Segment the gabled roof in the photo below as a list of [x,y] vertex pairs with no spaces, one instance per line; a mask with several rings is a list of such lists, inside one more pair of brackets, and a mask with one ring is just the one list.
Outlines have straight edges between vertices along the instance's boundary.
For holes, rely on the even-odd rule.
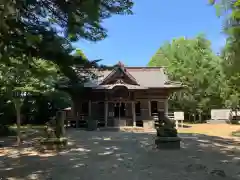
[[[139,85],[139,84],[136,80],[128,71],[121,62],[119,62],[109,75],[106,76],[100,84],[101,85],[105,85],[109,84],[109,81],[114,79],[121,78],[120,76],[119,78],[120,73],[124,75],[123,76],[127,77],[130,81],[131,83],[129,84],[134,85]],[[114,76],[115,74],[115,78]]]
[[[107,81],[113,77],[116,72],[116,67],[120,67],[120,69],[122,69],[126,76],[127,76],[136,82],[136,84],[124,84],[127,88],[132,89],[138,89],[159,88],[181,88],[183,87],[181,83],[175,82],[170,82],[167,76],[164,71],[164,67],[126,67],[125,65],[124,70],[121,63],[117,63],[119,64],[117,65],[111,69],[100,71],[98,71],[99,76],[100,77],[96,79],[84,84],[85,87],[90,87],[96,89],[110,89],[117,84],[108,84]],[[123,85],[122,82],[121,85]]]

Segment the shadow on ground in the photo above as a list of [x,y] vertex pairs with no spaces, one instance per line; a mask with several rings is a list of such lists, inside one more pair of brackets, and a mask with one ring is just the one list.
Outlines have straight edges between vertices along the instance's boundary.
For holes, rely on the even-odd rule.
[[172,180],[176,179],[181,180],[192,179],[196,180],[213,179],[221,180],[221,178],[229,180],[232,179],[240,179],[240,142],[232,139],[225,139],[223,138],[198,134],[179,134],[182,138],[181,150],[167,151],[159,150],[155,148],[154,142],[155,134],[139,133],[115,132],[106,131],[102,132],[91,132],[72,130],[68,130],[67,133],[70,139],[69,144],[69,148],[59,153],[48,153],[40,154],[26,144],[22,147],[17,149],[13,147],[0,148],[0,179],[22,179],[26,180],[35,179],[48,180],[46,179],[59,180],[75,180],[79,179],[84,180],[109,180],[114,178],[116,180],[128,179],[135,180],[150,180],[161,179]]

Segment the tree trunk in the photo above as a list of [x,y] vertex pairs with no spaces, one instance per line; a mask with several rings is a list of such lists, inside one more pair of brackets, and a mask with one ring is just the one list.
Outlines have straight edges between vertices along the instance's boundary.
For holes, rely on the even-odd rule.
[[20,102],[17,101],[19,100],[14,100],[15,110],[16,110],[17,122],[16,121],[17,127],[17,145],[19,146],[21,143],[21,106]]
[[200,111],[198,114],[199,118],[199,122],[202,123],[202,113]]
[[65,134],[64,122],[65,118],[65,112],[63,111],[58,111],[56,117],[56,137],[59,138],[63,137]]
[[193,115],[194,121],[193,119],[195,125],[196,123],[196,114],[194,112]]
[[61,114],[61,128],[62,136],[65,136],[65,125],[66,113],[64,110]]

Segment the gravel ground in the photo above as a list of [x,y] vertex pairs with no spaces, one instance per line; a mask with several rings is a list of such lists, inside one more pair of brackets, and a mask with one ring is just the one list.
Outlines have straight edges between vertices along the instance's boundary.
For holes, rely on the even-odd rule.
[[113,180],[160,180],[219,180],[223,179],[230,180],[240,180],[240,146],[239,141],[218,137],[204,135],[184,134],[179,134],[182,138],[181,150],[159,150],[154,147],[154,139],[155,135],[144,133],[110,132],[109,131],[103,132],[90,132],[73,130],[69,130],[67,133],[70,139],[71,148],[58,154],[40,154],[36,152],[30,147],[22,147],[17,150],[11,147],[0,148],[0,179],[19,180],[28,180],[32,179],[47,180]]

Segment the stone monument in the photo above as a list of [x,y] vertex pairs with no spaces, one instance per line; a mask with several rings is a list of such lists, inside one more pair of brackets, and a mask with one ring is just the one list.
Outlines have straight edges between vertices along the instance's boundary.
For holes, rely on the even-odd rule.
[[178,136],[177,130],[176,130],[174,121],[173,121],[167,117],[166,118],[165,112],[161,111],[159,112],[158,113],[158,119],[156,123],[157,137],[155,141],[155,143],[159,149],[180,149],[180,143],[181,139]]

